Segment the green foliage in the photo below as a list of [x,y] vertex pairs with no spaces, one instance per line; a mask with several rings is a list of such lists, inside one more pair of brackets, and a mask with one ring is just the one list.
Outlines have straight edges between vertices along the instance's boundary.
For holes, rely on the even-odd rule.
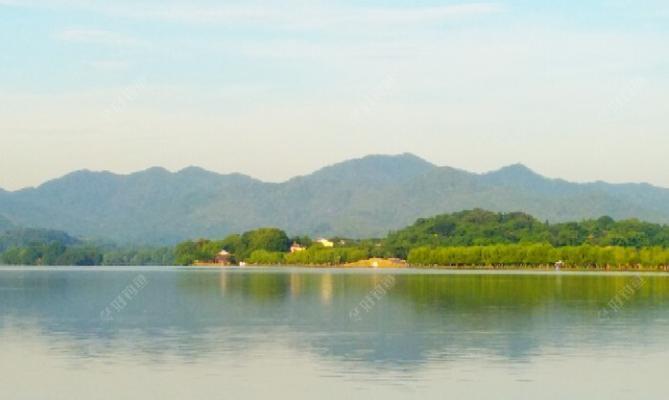
[[197,261],[204,262],[212,261],[221,250],[223,249],[224,241],[212,241],[204,239],[199,239],[201,240],[183,242],[177,245],[174,252],[175,256],[175,261],[177,265],[191,265]]
[[365,248],[350,247],[324,248],[320,246],[314,246],[306,250],[290,254],[286,254],[284,259],[286,264],[297,265],[335,265],[353,262],[369,258],[369,253]]
[[273,252],[265,250],[255,250],[246,260],[249,264],[260,265],[276,265],[284,263],[284,253],[280,252]]
[[559,261],[564,262],[566,266],[577,267],[612,268],[647,267],[669,267],[669,249],[658,247],[636,249],[610,246],[604,247],[588,245],[557,247],[546,244],[503,244],[501,245],[478,246],[428,247],[420,247],[411,250],[408,256],[408,262],[413,265],[422,266],[550,266]]
[[596,220],[555,224],[542,223],[529,215],[521,213],[498,213],[478,209],[451,214],[446,214],[427,219],[420,219],[413,225],[408,228],[389,234],[384,246],[397,256],[405,257],[411,249],[420,246],[462,246],[527,243],[549,243],[555,246],[576,246],[586,244],[601,246],[644,247],[660,246],[669,247],[669,226],[630,220],[616,222],[607,216]]
[[117,266],[131,265],[136,266],[151,265],[156,266],[175,265],[174,249],[167,247],[158,248],[144,247],[138,248],[123,248],[107,251],[103,254],[102,265]]
[[244,242],[243,244],[242,236],[238,234],[234,234],[227,237],[223,240],[220,243],[221,248],[233,254],[237,254],[242,252],[245,247]]
[[66,248],[62,255],[58,258],[57,265],[89,266],[100,265],[102,262],[103,256],[99,249],[94,246],[85,246],[75,246]]
[[300,245],[305,247],[309,247],[313,244],[313,240],[308,236],[297,236],[290,239],[291,243],[296,243]]
[[43,229],[12,229],[0,235],[0,263],[11,265],[148,265],[170,265],[174,263],[173,249],[169,248],[121,248],[89,242],[85,243],[63,232]]
[[241,238],[241,249],[238,250],[236,254],[243,259],[245,259],[257,250],[265,250],[269,252],[284,252],[288,251],[291,245],[290,240],[284,231],[274,228],[263,228],[251,231],[250,231],[243,234]]
[[1,258],[2,264],[11,265],[31,265],[35,264],[39,257],[34,248],[11,248],[3,253]]
[[92,254],[90,246],[84,245],[78,240],[61,231],[23,228],[15,228],[0,234],[0,263],[12,265],[87,265],[98,260],[97,254]]
[[0,262],[9,265],[61,265],[84,266],[100,265],[102,262],[102,252],[94,246],[90,245],[78,245],[67,247],[57,243],[49,244],[34,244],[24,247],[12,247],[0,255]]
[[482,245],[504,243],[537,242],[545,241],[549,238],[546,225],[528,215],[521,213],[502,214],[478,209],[451,214],[446,214],[427,219],[420,219],[413,225],[405,229],[389,234],[385,245],[398,255],[405,256],[411,248],[418,246],[459,246]]

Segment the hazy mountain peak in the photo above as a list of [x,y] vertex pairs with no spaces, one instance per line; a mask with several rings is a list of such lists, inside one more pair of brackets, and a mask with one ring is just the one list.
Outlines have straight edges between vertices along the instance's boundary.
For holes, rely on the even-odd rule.
[[406,165],[416,165],[426,167],[435,167],[435,165],[417,156],[410,153],[401,153],[403,154],[391,155],[379,154],[369,155],[354,159],[343,161],[326,168],[330,168],[349,165],[366,166],[374,165],[375,166],[386,166],[392,164],[408,166]]
[[137,175],[170,175],[172,174],[170,171],[163,167],[157,166],[153,166],[129,175],[132,175],[130,176]]
[[[92,182],[105,181],[111,180],[119,177],[115,174],[108,171],[94,171],[87,169],[83,169],[74,171],[56,179],[50,180],[37,187],[37,189],[51,189],[66,186],[75,186],[86,185]],[[21,191],[29,190],[33,190],[32,188],[28,188]]]
[[192,181],[197,180],[211,182],[211,183],[224,181],[228,183],[235,183],[239,184],[250,183],[262,183],[262,182],[250,176],[244,174],[238,173],[221,174],[216,172],[214,172],[198,166],[189,166],[182,169],[175,174],[178,176],[184,177]]
[[512,175],[510,174],[521,175],[538,175],[537,173],[525,165],[521,163],[515,163],[503,167],[497,170],[492,172],[493,173],[501,174],[505,174]]
[[181,176],[192,178],[219,178],[225,176],[216,172],[210,171],[198,166],[188,166],[176,172],[176,175]]
[[551,180],[537,173],[525,165],[520,163],[516,163],[504,167],[498,170],[484,174],[483,177],[496,182],[524,184],[535,182],[547,182]]
[[392,159],[401,162],[409,163],[413,163],[419,165],[426,166],[435,167],[435,165],[428,161],[412,153],[406,152],[401,154],[391,155],[370,155],[361,159]]
[[396,181],[402,181],[424,173],[437,167],[436,166],[412,154],[406,153],[398,155],[371,155],[338,163],[315,172],[310,177],[327,179],[331,178],[342,179],[349,179],[355,181],[373,181],[381,183]]
[[198,166],[191,165],[186,167],[182,169],[177,172],[179,174],[202,174],[206,173],[210,174],[215,172],[210,171]]

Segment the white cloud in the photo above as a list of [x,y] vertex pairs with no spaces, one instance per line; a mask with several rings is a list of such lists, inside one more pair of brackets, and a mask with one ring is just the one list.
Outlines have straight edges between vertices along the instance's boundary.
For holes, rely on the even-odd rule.
[[139,46],[143,44],[143,42],[133,37],[106,30],[92,29],[87,29],[70,28],[57,32],[54,37],[62,41],[75,43],[94,44],[123,47],[135,46]]
[[362,23],[371,23],[394,24],[434,22],[462,17],[498,13],[502,11],[502,7],[494,3],[471,3],[445,6],[429,7],[393,8],[389,8],[365,9],[360,12],[356,12],[340,18],[341,21],[348,21]]
[[85,1],[77,0],[0,0],[0,5],[7,6],[17,7],[42,8],[51,8],[74,7],[80,7],[86,4]]
[[73,8],[119,18],[158,21],[189,24],[226,24],[232,26],[258,26],[291,29],[300,28],[320,28],[331,25],[368,24],[377,25],[434,23],[459,18],[498,13],[503,9],[500,4],[487,2],[454,4],[441,6],[365,7],[326,5],[301,1],[289,1],[281,3],[237,3],[221,5],[217,2],[196,3],[183,1],[161,2],[136,1],[132,2],[120,1],[108,2],[65,0],[0,0],[0,4],[36,8]]
[[398,24],[434,22],[461,17],[495,13],[502,11],[501,6],[493,3],[476,3],[431,7],[383,7],[367,8],[363,7],[307,6],[286,7],[247,5],[219,5],[199,6],[185,3],[168,6],[135,6],[128,8],[118,6],[107,8],[106,12],[125,17],[162,20],[186,23],[228,23],[236,25],[270,24],[283,27],[322,27],[326,25],[336,25],[354,23],[359,24]]
[[130,68],[130,64],[128,61],[120,60],[96,60],[85,63],[90,67],[96,70],[105,72],[109,72],[124,71]]

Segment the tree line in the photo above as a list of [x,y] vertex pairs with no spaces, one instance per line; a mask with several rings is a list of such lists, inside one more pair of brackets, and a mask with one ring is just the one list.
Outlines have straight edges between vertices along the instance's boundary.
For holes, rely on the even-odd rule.
[[339,265],[362,260],[369,258],[369,252],[366,248],[360,247],[350,247],[324,248],[317,245],[306,250],[294,253],[272,252],[264,250],[257,250],[253,252],[247,260],[247,263],[261,265]]
[[11,265],[42,265],[83,266],[106,265],[114,266],[131,265],[174,265],[174,249],[169,247],[118,246],[113,244],[83,241],[60,231],[28,228],[16,228],[0,233],[0,264]]
[[[644,266],[660,266],[669,264],[666,255],[669,244],[669,226],[633,220],[616,221],[608,217],[584,221],[552,224],[540,221],[525,213],[498,213],[477,209],[417,220],[412,226],[388,234],[384,239],[364,239],[330,238],[336,246],[327,249],[306,236],[291,237],[279,228],[261,228],[216,240],[206,239],[188,240],[173,246],[159,247],[123,246],[77,239],[59,231],[13,228],[0,234],[0,263],[20,265],[191,265],[198,261],[211,262],[222,249],[231,254],[231,262],[245,262],[251,264],[339,265],[373,257],[406,259],[412,265],[445,265],[449,266],[472,265],[549,265],[561,260],[567,265],[599,267]],[[289,252],[292,243],[302,245],[306,250],[293,253]]]
[[588,245],[557,247],[547,244],[513,244],[507,245],[436,247],[421,247],[410,250],[407,261],[411,264],[418,266],[451,266],[455,267],[478,266],[525,266],[529,267],[546,266],[552,266],[558,262],[562,262],[565,267],[585,267],[601,269],[620,269],[634,267],[652,268],[669,267],[669,249],[661,247],[644,247],[640,248],[613,246],[598,246]]

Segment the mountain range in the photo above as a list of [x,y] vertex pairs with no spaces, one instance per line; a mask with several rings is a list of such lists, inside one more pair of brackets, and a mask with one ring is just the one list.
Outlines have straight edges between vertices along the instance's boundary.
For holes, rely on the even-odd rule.
[[496,211],[522,211],[552,222],[587,219],[607,215],[617,219],[634,218],[661,223],[669,223],[669,190],[646,184],[573,183],[558,179],[548,179],[519,164],[508,166],[496,171],[480,174],[435,165],[411,154],[393,156],[376,155],[343,162],[282,183],[266,183],[241,174],[222,175],[196,167],[190,167],[173,173],[161,168],[153,168],[127,175],[81,170],[35,187],[12,192],[0,190],[0,229],[15,226],[45,228],[63,230],[83,238],[106,239],[121,243],[170,244],[187,238],[208,237],[214,238],[263,226],[278,226],[293,234],[306,234],[316,236],[377,237],[410,224],[418,218],[467,209],[480,208]]

